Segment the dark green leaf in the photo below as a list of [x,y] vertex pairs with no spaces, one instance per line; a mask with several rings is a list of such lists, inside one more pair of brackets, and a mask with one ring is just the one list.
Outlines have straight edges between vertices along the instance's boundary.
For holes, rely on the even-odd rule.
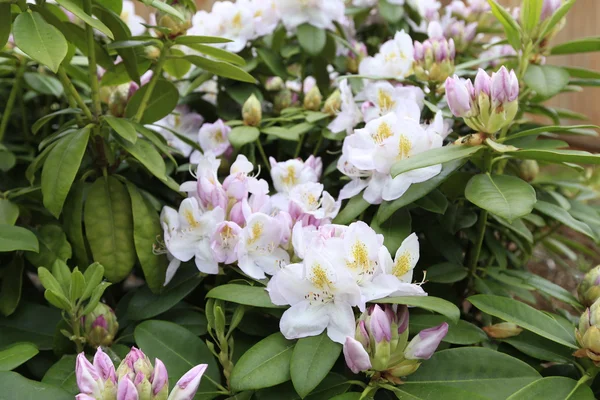
[[426,277],[428,281],[439,283],[452,283],[457,282],[462,280],[466,277],[468,272],[466,268],[461,265],[453,264],[454,263],[446,263],[436,264],[426,269]]
[[439,313],[447,317],[453,322],[457,322],[460,317],[460,310],[452,303],[443,299],[431,296],[405,296],[401,297],[391,297],[372,301],[373,303],[392,304],[403,304],[420,308]]
[[254,77],[237,66],[224,62],[211,60],[204,57],[194,55],[190,55],[185,57],[190,62],[206,71],[222,77],[228,78],[245,82],[254,83],[256,81]]
[[306,52],[308,54],[312,56],[317,56],[322,53],[326,43],[327,37],[326,32],[324,29],[316,27],[308,23],[305,23],[297,27],[297,32],[296,34],[300,45]]
[[[171,113],[177,105],[179,98],[179,94],[177,88],[170,82],[160,78],[156,83],[150,99],[147,104],[140,122],[143,124],[148,124],[159,120],[165,117]],[[140,106],[145,93],[148,89],[148,85],[144,85],[132,96],[127,105],[125,112],[127,118],[133,118],[137,112]]]
[[75,372],[76,360],[76,355],[65,355],[58,361],[49,368],[42,379],[42,382],[48,384],[61,388],[73,396],[77,395],[80,391],[77,385]]
[[257,127],[249,126],[235,126],[231,131],[228,136],[229,140],[234,147],[238,149],[244,145],[255,141],[259,138],[260,132]]
[[0,289],[0,313],[5,316],[9,316],[14,312],[18,305],[21,297],[24,264],[22,257],[15,257],[8,266],[4,268]]
[[59,310],[37,304],[22,302],[16,312],[9,317],[0,317],[0,329],[3,333],[0,336],[0,349],[8,345],[19,342],[29,342],[34,344],[41,350],[49,350],[53,348],[54,338],[54,329],[61,319]]
[[19,250],[38,252],[39,248],[38,241],[35,235],[27,229],[12,225],[0,224],[0,253]]
[[247,305],[255,307],[268,308],[281,308],[271,302],[269,295],[264,287],[256,286],[251,286],[232,284],[226,284],[224,285],[220,285],[210,290],[205,297],[217,299],[234,303]]
[[3,392],[2,396],[7,400],[17,398],[12,396],[14,394],[18,394],[18,399],[21,400],[37,400],[41,399],[48,400],[72,400],[74,396],[57,387],[43,383],[30,380],[14,372],[0,372],[0,387],[2,388]]
[[30,343],[23,342],[21,343],[17,343],[12,345],[7,348],[0,350],[0,371],[10,371],[37,355],[39,351],[36,346]]
[[304,398],[317,387],[330,371],[341,353],[342,347],[340,344],[333,342],[324,331],[321,335],[299,339],[293,351],[290,366],[290,371],[292,382],[297,393]]
[[578,381],[565,377],[553,376],[537,380],[528,385],[517,392],[510,396],[507,400],[528,400],[533,399],[556,400],[594,400],[595,396],[589,386],[585,385],[578,385]]

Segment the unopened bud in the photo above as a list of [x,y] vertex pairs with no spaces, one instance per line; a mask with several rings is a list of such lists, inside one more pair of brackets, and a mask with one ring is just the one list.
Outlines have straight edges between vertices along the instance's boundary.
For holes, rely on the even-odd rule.
[[347,366],[351,369],[353,373],[357,373],[368,370],[372,367],[369,355],[361,343],[353,338],[347,337],[343,347],[343,351],[345,359]]
[[341,100],[341,94],[339,90],[335,90],[326,100],[322,111],[332,116],[337,115],[340,111],[342,101]]
[[489,337],[496,339],[504,339],[516,336],[520,334],[524,330],[515,324],[507,322],[500,323],[483,327],[483,329]]
[[534,160],[525,160],[520,163],[519,168],[519,175],[524,181],[530,182],[534,180],[537,176],[539,172],[539,164]]
[[148,59],[152,60],[156,60],[160,57],[161,52],[159,48],[155,46],[148,46],[144,48],[144,50],[145,54]]
[[108,107],[111,115],[118,117],[122,117],[125,113],[125,109],[131,96],[140,88],[136,83],[132,82],[116,86],[113,91],[108,98]]
[[322,100],[322,95],[318,87],[315,85],[307,92],[305,96],[303,105],[306,110],[316,111],[320,108]]
[[417,78],[424,81],[438,82],[442,82],[448,78],[454,71],[455,46],[453,39],[447,40],[443,37],[432,39],[428,39],[422,43],[414,42],[414,63],[413,68]]
[[405,358],[414,360],[417,359],[429,359],[433,354],[442,340],[446,336],[449,327],[447,323],[444,322],[439,326],[423,330],[411,340],[404,352]]
[[266,81],[265,85],[265,89],[268,91],[278,91],[282,90],[285,86],[285,84],[281,78],[277,76],[273,77],[269,77]]
[[[192,25],[192,18],[196,10],[191,10],[185,3],[177,0],[170,1],[172,2],[166,1],[184,17],[183,21],[164,12],[158,11],[156,15],[157,26],[168,29],[169,30],[166,36],[170,39],[172,39],[185,34]],[[157,29],[155,31],[158,37],[162,37],[166,35],[162,31]]]
[[578,343],[581,347],[574,355],[581,358],[590,358],[597,366],[600,365],[600,299],[594,302],[581,316],[578,328],[576,331],[576,336]]
[[286,88],[277,93],[274,98],[273,104],[275,113],[279,114],[283,110],[293,105],[298,99],[298,95],[290,90]]
[[83,317],[82,319],[86,340],[88,344],[94,347],[103,346],[110,346],[118,331],[118,323],[114,311],[106,305],[99,302],[92,312]]
[[581,303],[586,306],[591,306],[600,296],[600,265],[590,270],[584,277],[582,281],[579,285],[577,289],[578,297]]
[[244,124],[248,126],[258,126],[262,119],[262,111],[261,104],[257,97],[253,93],[246,101],[243,106],[242,111],[242,115]]

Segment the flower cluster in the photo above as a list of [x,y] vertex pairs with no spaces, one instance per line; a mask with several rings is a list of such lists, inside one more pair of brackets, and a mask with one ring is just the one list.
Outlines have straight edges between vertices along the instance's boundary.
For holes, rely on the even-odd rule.
[[90,363],[83,352],[77,356],[75,372],[78,386],[81,393],[76,396],[76,400],[188,400],[194,397],[208,364],[201,364],[194,367],[181,377],[169,395],[168,373],[165,366],[160,359],[155,359],[154,366],[142,351],[133,347],[116,371],[113,363],[109,356],[98,347],[92,363]]
[[600,299],[597,300],[581,315],[578,328],[576,331],[576,335],[577,341],[581,348],[574,353],[575,357],[588,358],[594,362],[598,366],[600,366]]
[[414,68],[414,72],[417,78],[424,81],[443,82],[447,77],[453,73],[454,69],[455,47],[454,40],[451,38],[448,40],[444,37],[439,24],[437,22],[430,24],[429,33],[430,39],[426,40],[422,43],[415,41],[414,46],[414,57],[415,61]]
[[427,295],[419,285],[411,283],[414,268],[419,258],[419,248],[417,236],[413,233],[405,240],[397,251],[394,260],[383,243],[383,237],[363,222],[359,221],[346,226],[328,224],[317,227],[296,225],[293,230],[292,239],[295,255],[302,261],[282,267],[269,281],[267,289],[274,304],[292,306],[283,313],[280,323],[280,331],[289,339],[317,335],[326,330],[329,337],[339,343],[343,343],[347,336],[353,335],[355,323],[353,307],[364,310],[367,302],[389,296]]
[[371,57],[365,57],[361,62],[359,66],[359,75],[401,80],[411,74],[414,60],[414,51],[413,42],[410,36],[403,30],[396,33],[394,38],[381,45],[378,53]]
[[455,116],[463,118],[466,124],[477,132],[493,134],[505,127],[513,121],[518,109],[519,82],[514,71],[508,71],[504,66],[490,77],[484,70],[480,69],[473,83],[469,80],[463,80],[456,76],[446,79],[446,92],[448,105]]
[[586,306],[591,306],[600,296],[600,265],[593,268],[586,274],[584,278],[580,283],[577,289],[578,297],[581,303]]
[[448,324],[444,322],[438,326],[422,330],[408,343],[409,312],[407,306],[373,305],[361,316],[357,323],[355,335],[346,337],[344,344],[343,351],[346,363],[353,373],[364,371],[370,376],[379,373],[382,378],[396,384],[402,383],[400,378],[411,374],[417,370],[422,360],[429,360],[448,331]]
[[272,275],[282,266],[289,263],[291,229],[297,223],[316,226],[329,222],[337,215],[340,206],[318,181],[322,171],[321,158],[309,157],[305,162],[296,159],[278,163],[271,157],[271,176],[278,193],[269,196],[269,186],[267,182],[252,175],[254,167],[245,156],[239,154],[222,184],[217,175],[221,161],[211,151],[198,156],[197,181],[184,183],[180,188],[190,196],[182,201],[178,211],[169,207],[164,208],[161,215],[166,248],[172,260],[169,266],[165,284],[171,280],[181,263],[194,258],[198,269],[203,273],[216,274],[219,270],[219,263],[230,264],[237,262],[240,269],[251,278],[262,279],[267,274]]

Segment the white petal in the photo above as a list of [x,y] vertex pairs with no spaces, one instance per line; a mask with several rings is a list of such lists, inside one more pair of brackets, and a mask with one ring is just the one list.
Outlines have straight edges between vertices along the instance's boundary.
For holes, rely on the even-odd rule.
[[165,281],[163,285],[164,286],[166,286],[172,279],[181,265],[181,261],[175,258],[173,258],[170,262],[166,271]]
[[335,303],[330,306],[330,316],[329,323],[327,327],[327,333],[330,339],[335,342],[343,344],[347,336],[353,336],[354,334],[356,322],[352,308],[348,303],[343,302],[341,303]]
[[[294,339],[318,335],[323,332],[328,325],[330,320],[330,315],[331,307],[327,304],[318,304],[312,305],[307,301],[303,301],[294,305],[285,311],[280,321],[280,329],[283,335],[288,339]],[[346,336],[353,335],[353,331],[341,339],[342,343]]]

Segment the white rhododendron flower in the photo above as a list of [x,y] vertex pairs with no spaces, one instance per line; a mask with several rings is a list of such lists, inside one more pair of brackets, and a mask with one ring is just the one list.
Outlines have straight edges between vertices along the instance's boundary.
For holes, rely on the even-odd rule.
[[219,119],[213,123],[204,123],[199,130],[198,135],[198,142],[204,152],[211,152],[216,156],[220,156],[232,148],[228,138],[231,128],[224,123],[221,119]]
[[332,122],[328,125],[328,129],[335,133],[346,131],[349,135],[355,126],[362,121],[363,117],[360,109],[357,105],[351,88],[346,79],[345,79],[340,82],[339,86],[341,101],[341,109]]
[[300,24],[308,23],[318,28],[334,30],[334,21],[341,23],[344,19],[345,4],[343,0],[329,0],[325,1],[319,0],[279,0],[278,3],[282,20],[285,26],[290,31],[294,31]]
[[282,162],[278,162],[272,157],[269,158],[271,169],[271,176],[275,190],[280,193],[289,193],[291,189],[302,184],[312,182],[318,182],[322,169],[322,160],[311,155],[305,162],[300,159],[293,159]]
[[356,98],[366,101],[362,106],[365,123],[392,112],[404,116],[418,120],[420,115],[423,104],[424,94],[420,88],[408,86],[394,86],[390,83],[386,81],[375,81],[367,84],[362,92]]
[[406,77],[411,73],[414,60],[414,52],[413,41],[409,35],[403,30],[396,33],[394,38],[384,43],[380,48],[379,52],[374,57],[365,57],[359,66],[359,75],[374,76],[393,79],[402,79]]
[[142,35],[146,31],[146,27],[142,24],[146,23],[145,19],[139,15],[136,14],[134,2],[129,0],[123,0],[122,5],[122,10],[120,16],[127,26],[131,32],[132,36],[138,36]]

